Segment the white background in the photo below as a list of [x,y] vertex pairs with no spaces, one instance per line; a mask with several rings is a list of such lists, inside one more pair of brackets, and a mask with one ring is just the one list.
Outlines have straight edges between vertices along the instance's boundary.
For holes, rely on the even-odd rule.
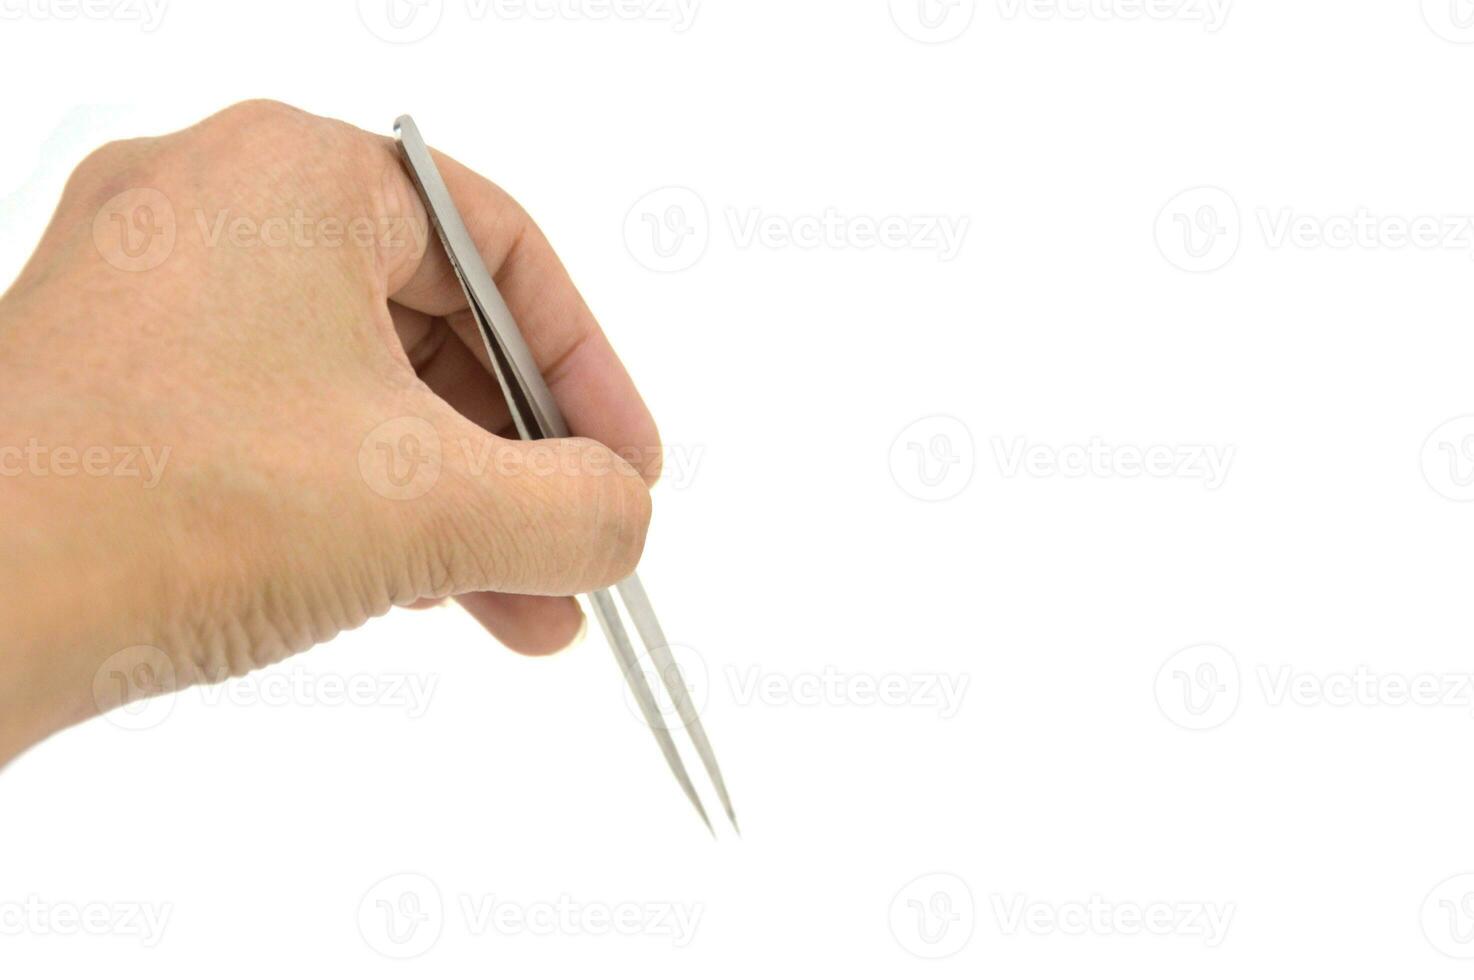
[[[1394,2],[956,1],[699,2],[689,23],[647,0],[630,17],[432,0],[406,44],[385,27],[382,2],[170,2],[157,24],[121,19],[131,4],[102,0],[103,19],[70,18],[59,0],[0,0],[7,136],[0,160],[1,271],[8,282],[38,237],[71,166],[104,139],[171,130],[243,97],[270,96],[381,131],[411,111],[429,140],[511,189],[546,228],[646,394],[678,463],[660,490],[642,573],[696,684],[746,835],[709,840],[632,713],[603,640],[541,662],[502,652],[455,608],[398,613],[260,675],[82,726],[39,746],[0,774],[0,970],[8,976],[352,975],[737,977],[772,973],[958,977],[1342,975],[1466,976],[1474,946],[1472,806],[1474,437],[1472,20],[1465,0]],[[321,684],[336,677],[373,686],[367,703],[343,704]],[[162,936],[129,927],[129,909],[168,915]],[[67,934],[67,912],[99,915],[99,935]],[[965,227],[954,255],[925,231]],[[379,684],[434,685],[425,704]],[[869,233],[890,218],[908,233],[885,245]],[[599,925],[604,914],[633,916],[633,934]]]

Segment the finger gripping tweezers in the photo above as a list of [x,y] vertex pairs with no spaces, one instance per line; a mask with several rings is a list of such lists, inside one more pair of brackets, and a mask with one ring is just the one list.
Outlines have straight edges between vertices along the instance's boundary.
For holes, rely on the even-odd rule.
[[[413,120],[407,114],[396,120],[394,128],[401,156],[464,291],[519,436],[527,440],[569,437],[570,431],[512,315],[484,263]],[[615,587],[657,674],[664,683],[680,721],[700,759],[734,828],[737,824],[728,793],[688,689],[638,576],[633,573]],[[678,783],[710,831],[711,824],[676,749],[668,723],[661,715],[611,591],[602,589],[587,596],[638,705]]]

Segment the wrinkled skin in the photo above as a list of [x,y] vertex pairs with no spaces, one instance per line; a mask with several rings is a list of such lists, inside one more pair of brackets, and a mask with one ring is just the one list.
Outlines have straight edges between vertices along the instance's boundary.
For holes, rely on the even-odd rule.
[[[54,731],[153,690],[219,681],[296,653],[399,605],[422,605],[454,595],[500,640],[523,653],[547,653],[572,643],[584,624],[573,594],[612,584],[633,570],[643,545],[659,458],[657,430],[631,382],[540,230],[502,190],[442,155],[436,162],[578,438],[530,445],[501,438],[514,435],[465,302],[390,139],[274,103],[239,104],[179,134],[106,145],[80,164],[37,251],[0,303],[0,761]],[[131,683],[113,695],[97,679],[121,663]]]

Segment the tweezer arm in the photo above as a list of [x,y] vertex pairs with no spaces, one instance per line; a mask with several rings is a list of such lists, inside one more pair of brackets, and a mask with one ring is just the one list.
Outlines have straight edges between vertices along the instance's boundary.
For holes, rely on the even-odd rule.
[[572,434],[513,318],[483,262],[463,261],[462,256],[479,256],[479,252],[412,118],[406,115],[395,120],[395,132],[401,148],[409,163],[408,172],[427,205],[427,212],[470,303],[473,315],[519,433],[525,439],[564,438]]
[[[412,118],[401,115],[394,127],[409,173],[426,206],[427,215],[468,298],[469,305],[518,433],[524,439],[563,438],[572,434],[514,320],[482,259]],[[736,821],[732,805],[685,681],[671,653],[644,588],[633,573],[616,588],[678,713],[735,829]],[[709,830],[711,823],[681,761],[666,721],[662,718],[609,589],[589,593],[591,607],[613,649],[629,685],[673,775]]]

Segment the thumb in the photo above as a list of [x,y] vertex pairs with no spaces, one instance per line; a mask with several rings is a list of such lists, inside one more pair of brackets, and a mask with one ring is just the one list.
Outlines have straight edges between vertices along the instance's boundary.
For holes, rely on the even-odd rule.
[[391,569],[399,569],[396,601],[488,591],[538,595],[570,595],[608,587],[633,573],[641,553],[651,512],[650,495],[640,474],[610,449],[589,439],[575,438],[529,442],[508,440],[488,433],[441,402],[414,413],[391,419],[373,428],[360,447],[359,468],[365,482],[381,498],[387,526],[394,529],[384,543],[394,552],[384,557]]

